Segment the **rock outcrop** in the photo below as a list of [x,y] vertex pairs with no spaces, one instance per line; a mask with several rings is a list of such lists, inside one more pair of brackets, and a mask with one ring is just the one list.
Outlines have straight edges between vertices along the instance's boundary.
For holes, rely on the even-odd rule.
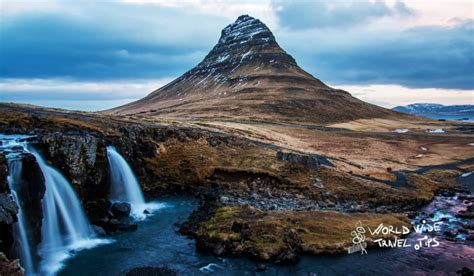
[[41,233],[43,214],[43,209],[42,200],[46,190],[44,177],[35,157],[30,154],[23,154],[21,161],[22,163],[22,169],[21,182],[16,189],[17,190],[17,194],[21,200],[22,204],[22,209],[29,211],[24,212],[24,216],[31,232],[28,236],[30,240],[30,244],[34,249],[41,241]]
[[[4,252],[8,257],[17,257],[19,253],[12,247],[14,242],[14,229],[13,225],[18,221],[17,215],[20,207],[28,212],[23,212],[26,223],[29,226],[27,235],[33,252],[37,252],[36,247],[41,241],[41,231],[43,215],[42,206],[42,201],[45,191],[45,185],[43,176],[34,156],[24,152],[18,162],[21,162],[21,174],[16,184],[17,197],[22,200],[19,203],[14,201],[7,181],[8,167],[7,161],[3,155],[0,156],[0,235],[0,251]],[[39,257],[35,254],[31,254],[35,260]]]
[[8,181],[8,166],[7,161],[5,157],[1,152],[0,155],[0,193],[6,193],[10,191]]
[[106,197],[109,191],[107,162],[104,139],[85,131],[81,132],[59,132],[41,136],[39,142],[33,146],[38,147],[46,159],[56,168],[60,170],[71,183],[80,198],[86,201],[90,201]]
[[17,204],[13,201],[12,197],[7,193],[0,193],[0,251],[5,252],[9,252],[14,241],[13,224],[16,223],[17,219],[18,208]]
[[124,202],[120,202],[112,204],[111,211],[114,216],[119,217],[127,217],[129,216],[131,211],[131,207],[130,203]]
[[[8,168],[6,160],[3,154],[0,154],[0,251],[2,252],[9,253],[12,245],[14,241],[13,225],[17,220],[18,207],[11,196],[7,178],[8,176]],[[0,255],[0,259],[2,258]]]
[[19,260],[9,260],[4,254],[0,252],[0,275],[11,276],[23,276],[24,274],[24,270],[20,265]]
[[288,153],[280,151],[278,151],[276,155],[277,158],[281,160],[287,161],[291,163],[300,164],[308,168],[314,169],[318,169],[321,163],[317,156],[304,155],[300,154],[292,153]]

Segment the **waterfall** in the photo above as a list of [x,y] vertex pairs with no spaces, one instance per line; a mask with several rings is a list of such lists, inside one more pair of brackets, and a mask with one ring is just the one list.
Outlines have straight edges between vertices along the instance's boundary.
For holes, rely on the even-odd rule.
[[107,146],[107,155],[109,162],[111,186],[111,193],[110,197],[112,201],[116,201],[127,202],[131,204],[132,215],[136,218],[144,218],[144,211],[148,208],[153,208],[151,204],[146,204],[141,188],[132,170],[126,161],[117,151],[113,146]]
[[30,245],[27,234],[27,230],[24,217],[22,208],[22,204],[17,194],[18,186],[21,180],[22,165],[21,160],[17,159],[9,159],[8,162],[9,173],[8,177],[8,181],[13,198],[19,207],[19,210],[17,216],[17,226],[16,230],[18,234],[20,243],[20,248],[21,250],[20,255],[21,265],[25,269],[25,275],[34,275],[34,268],[32,258]]
[[90,226],[80,203],[74,191],[67,180],[55,169],[47,164],[43,158],[34,150],[30,148],[30,152],[34,155],[43,174],[45,181],[46,191],[43,200],[43,207],[44,217],[42,227],[42,241],[40,245],[39,253],[42,258],[41,267],[42,272],[48,274],[56,272],[63,266],[62,262],[66,259],[71,256],[70,252],[92,247],[108,241],[98,239],[94,239],[94,234]]
[[18,215],[18,233],[21,245],[21,263],[24,267],[27,275],[35,274],[28,237],[24,219],[21,201],[16,192],[16,184],[20,183],[22,166],[21,155],[27,152],[34,156],[44,176],[46,190],[43,200],[43,218],[41,230],[42,239],[39,248],[40,261],[38,273],[42,275],[53,275],[62,268],[64,261],[80,250],[94,247],[100,244],[110,243],[110,240],[96,238],[83,210],[79,200],[71,186],[64,176],[46,162],[39,153],[29,147],[25,139],[29,136],[15,135],[0,135],[0,150],[5,153],[9,164],[9,183],[14,199],[20,207]]

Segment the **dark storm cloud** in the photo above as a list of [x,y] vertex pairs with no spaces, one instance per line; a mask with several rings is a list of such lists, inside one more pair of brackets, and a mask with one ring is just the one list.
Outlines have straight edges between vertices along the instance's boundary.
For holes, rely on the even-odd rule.
[[177,75],[198,63],[217,39],[216,35],[219,29],[219,21],[211,17],[198,27],[193,23],[200,17],[188,15],[184,12],[171,8],[129,7],[111,4],[81,8],[82,14],[78,16],[58,13],[23,14],[4,19],[0,27],[1,44],[0,49],[1,64],[0,77],[7,78],[47,78],[68,77],[85,80],[159,78]]
[[[128,5],[100,2],[81,5],[70,2],[60,11],[11,14],[2,17],[0,28],[0,79],[66,79],[74,81],[103,81],[156,79],[177,76],[196,65],[218,40],[221,29],[232,21],[227,18],[201,14],[189,8],[169,8],[147,5]],[[330,2],[313,2],[275,3],[273,7],[278,7],[277,15],[281,26],[274,30],[277,39],[286,51],[294,56],[302,67],[322,80],[331,84],[397,84],[412,87],[427,87],[473,89],[473,59],[474,39],[472,22],[460,22],[454,27],[430,27],[402,30],[391,29],[371,31],[364,27],[371,19],[389,16],[417,16],[402,1],[390,6],[381,1],[371,2]]]
[[310,37],[307,32],[299,33],[286,33],[282,43],[296,58],[302,67],[323,80],[333,84],[397,84],[414,88],[433,88],[474,89],[474,70],[473,55],[474,47],[473,22],[466,22],[453,27],[423,27],[410,29],[403,31],[364,31],[348,32],[343,36],[339,36],[325,32],[314,31]]

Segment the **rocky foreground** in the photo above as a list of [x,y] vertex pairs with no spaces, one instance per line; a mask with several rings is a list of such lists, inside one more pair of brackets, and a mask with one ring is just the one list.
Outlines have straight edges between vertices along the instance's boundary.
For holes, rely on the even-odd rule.
[[[181,232],[195,239],[197,249],[219,255],[247,256],[255,259],[283,263],[293,262],[302,254],[342,253],[351,243],[351,232],[358,221],[373,227],[382,222],[399,227],[408,225],[418,208],[430,202],[440,190],[463,190],[454,179],[474,168],[474,159],[448,166],[416,171],[391,172],[392,182],[345,171],[333,165],[333,159],[319,155],[296,152],[277,146],[244,138],[234,135],[186,126],[177,122],[143,123],[132,118],[62,111],[15,105],[0,105],[0,133],[32,134],[32,145],[71,182],[81,200],[90,220],[103,235],[111,234],[119,228],[107,228],[116,215],[120,216],[120,210],[111,211],[108,196],[110,188],[105,147],[112,144],[122,153],[137,174],[146,197],[153,198],[167,193],[195,195],[201,199],[202,205],[181,228]],[[8,255],[12,242],[12,227],[17,209],[8,195],[5,160],[0,157],[0,186],[1,250]],[[37,211],[27,219],[37,232],[41,229],[41,199],[44,193],[41,173],[34,161],[26,156],[23,160],[28,201]],[[472,216],[472,206],[462,211],[465,216]],[[472,230],[467,230],[468,239],[472,239]],[[400,177],[404,185],[396,185]]]

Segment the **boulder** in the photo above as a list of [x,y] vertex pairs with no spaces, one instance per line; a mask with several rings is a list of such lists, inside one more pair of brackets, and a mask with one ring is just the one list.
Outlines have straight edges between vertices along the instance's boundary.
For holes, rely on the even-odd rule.
[[131,211],[131,207],[130,203],[124,202],[120,202],[118,203],[113,203],[111,209],[113,215],[117,217],[127,217],[129,216]]
[[108,235],[107,234],[105,230],[100,226],[96,225],[92,225],[92,228],[95,234],[100,237],[104,237]]
[[118,225],[121,223],[116,219],[110,219],[106,217],[104,217],[96,222],[96,226],[97,225],[101,227],[108,233],[112,233],[117,231],[118,229]]
[[278,255],[275,261],[275,264],[291,264],[296,262],[299,258],[299,257],[293,250],[289,249],[285,249]]
[[[138,225],[137,224],[132,222],[126,218],[124,219],[119,219],[121,220],[114,218],[110,219],[106,217],[104,217],[96,222],[96,225],[93,226],[95,231],[101,233],[104,229],[106,233],[113,233],[119,231],[134,231],[138,229]],[[101,228],[102,230],[98,229]]]
[[106,199],[100,199],[93,201],[85,202],[84,207],[85,210],[88,215],[88,218],[94,223],[104,217],[113,217],[113,215],[111,211],[110,212],[111,205],[110,201]]

